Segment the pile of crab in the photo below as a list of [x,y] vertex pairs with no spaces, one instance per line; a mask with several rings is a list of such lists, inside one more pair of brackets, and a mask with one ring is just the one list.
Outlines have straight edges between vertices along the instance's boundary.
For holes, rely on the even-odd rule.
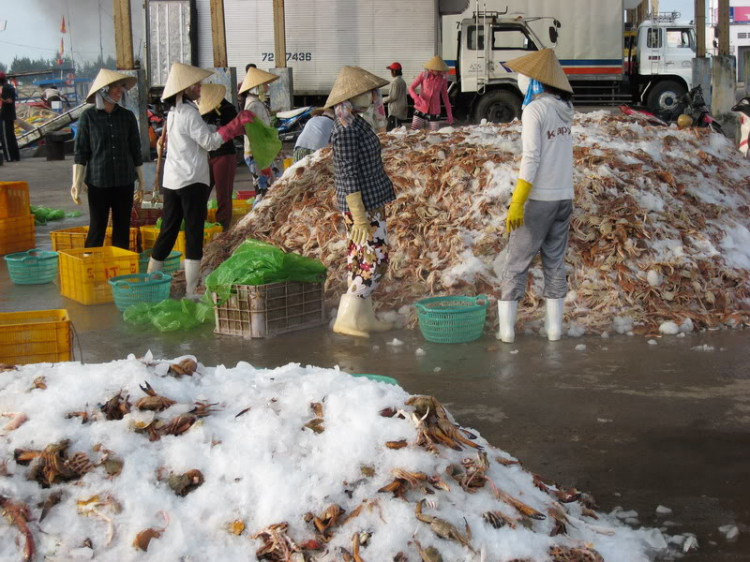
[[[750,166],[727,138],[703,129],[660,128],[601,112],[577,116],[573,127],[575,202],[567,261],[570,289],[565,316],[570,327],[598,333],[614,329],[613,319],[619,317],[618,326],[637,333],[658,334],[663,325],[709,329],[746,324],[750,315],[750,249],[750,190],[746,189]],[[373,297],[380,311],[400,311],[403,323],[414,327],[416,320],[411,304],[430,295],[498,295],[507,241],[504,218],[521,159],[520,122],[505,125],[485,125],[432,132],[408,132],[403,129],[381,136],[385,167],[398,197],[388,208],[390,273]],[[326,148],[288,170],[269,192],[264,202],[227,233],[207,247],[203,268],[216,269],[246,237],[253,237],[322,261],[330,270],[325,293],[333,307],[346,283],[344,225],[335,201],[331,150]],[[519,322],[535,328],[542,313],[542,277],[538,263],[533,269]]]
[[340,371],[288,365],[274,370],[257,370],[244,362],[232,369],[203,367],[190,356],[177,361],[155,361],[150,356],[96,365],[65,364],[10,367],[0,373],[0,415],[9,419],[0,429],[0,508],[8,523],[0,522],[0,560],[129,560],[145,552],[154,560],[220,560],[417,562],[498,560],[519,562],[574,561],[640,562],[668,552],[668,540],[656,529],[634,529],[597,510],[593,497],[574,488],[555,485],[528,471],[509,454],[491,446],[473,430],[460,426],[434,397],[408,395],[402,388],[352,377]]

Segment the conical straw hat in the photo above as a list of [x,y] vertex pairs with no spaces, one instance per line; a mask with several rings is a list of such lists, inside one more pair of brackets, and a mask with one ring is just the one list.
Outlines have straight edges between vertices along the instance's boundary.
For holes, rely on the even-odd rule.
[[171,67],[165,87],[162,96],[162,100],[169,98],[191,86],[200,82],[214,73],[214,72],[176,62]]
[[99,90],[114,83],[121,81],[126,81],[126,90],[132,88],[137,82],[137,78],[132,76],[108,69],[100,69],[100,70],[90,89],[86,99],[87,103],[94,103],[94,96]]
[[201,115],[204,115],[212,111],[220,104],[226,93],[226,86],[219,84],[206,84],[201,86],[201,95],[199,101],[198,108]]
[[432,70],[442,72],[447,72],[449,69],[448,65],[444,62],[442,58],[438,56],[435,56],[426,63],[422,67],[428,70]]
[[562,67],[552,49],[547,48],[505,63],[508,68],[545,84],[566,92],[573,93],[573,90]]
[[344,66],[339,75],[325,104],[324,109],[330,108],[340,103],[369,91],[383,87],[389,84],[388,81],[378,77],[359,67],[353,66]]
[[249,68],[245,77],[239,91],[240,94],[244,93],[260,85],[278,80],[279,76],[256,68]]

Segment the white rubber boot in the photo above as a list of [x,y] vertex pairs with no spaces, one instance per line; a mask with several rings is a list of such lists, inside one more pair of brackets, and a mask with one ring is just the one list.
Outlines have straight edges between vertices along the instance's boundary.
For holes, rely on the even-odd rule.
[[341,334],[359,337],[369,337],[369,333],[364,328],[364,319],[366,303],[365,299],[349,294],[343,294],[341,298],[338,310],[338,314],[333,329],[334,332]]
[[162,271],[164,263],[163,261],[158,261],[151,257],[149,260],[147,271],[148,274],[158,271]]
[[560,341],[562,334],[564,299],[546,299],[545,328],[547,335],[549,341]]
[[515,338],[515,333],[514,329],[517,313],[518,301],[504,301],[500,300],[498,303],[498,308],[499,328],[497,338],[498,339],[505,343],[513,343]]
[[186,290],[185,299],[198,300],[201,296],[196,294],[197,287],[200,277],[200,270],[201,260],[184,259],[184,263],[186,283]]
[[393,323],[378,320],[375,315],[371,297],[369,297],[364,299],[363,314],[360,325],[365,331],[372,332],[370,331],[378,332],[391,330],[393,327]]

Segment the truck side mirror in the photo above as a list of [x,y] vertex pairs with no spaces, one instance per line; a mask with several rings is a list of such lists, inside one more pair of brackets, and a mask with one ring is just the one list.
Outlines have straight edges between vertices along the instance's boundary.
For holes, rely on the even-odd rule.
[[558,33],[556,27],[552,26],[550,26],[549,31],[549,36],[551,43],[556,44],[558,40]]

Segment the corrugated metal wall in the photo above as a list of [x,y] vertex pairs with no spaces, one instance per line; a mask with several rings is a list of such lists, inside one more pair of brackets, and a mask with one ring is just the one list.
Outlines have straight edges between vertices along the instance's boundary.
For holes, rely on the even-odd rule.
[[[385,67],[395,60],[404,65],[404,77],[408,82],[421,71],[423,63],[435,54],[435,0],[285,0],[288,65],[294,68],[294,84],[296,93],[328,93],[343,65],[357,65],[385,78],[390,78]],[[272,0],[224,0],[229,64],[237,68],[238,80],[242,80],[245,64],[252,62],[264,69],[274,67],[273,55],[274,49]],[[213,66],[212,56],[209,0],[197,0],[200,66]]]
[[[154,0],[149,3],[150,23],[150,64],[151,74],[150,78],[152,85],[164,85],[172,63],[176,61],[191,64],[191,48],[188,23],[190,19],[190,1],[175,1],[165,2]],[[210,17],[208,23],[209,37],[210,41]]]

